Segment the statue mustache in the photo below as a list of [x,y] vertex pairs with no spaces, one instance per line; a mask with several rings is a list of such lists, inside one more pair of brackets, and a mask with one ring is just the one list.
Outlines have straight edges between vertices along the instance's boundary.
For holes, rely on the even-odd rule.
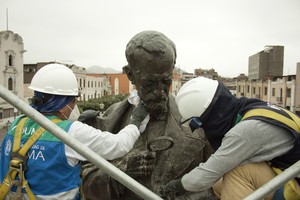
[[159,103],[164,102],[168,100],[168,96],[165,94],[163,94],[159,96],[154,94],[150,94],[149,96],[148,94],[144,100],[144,102],[148,102]]

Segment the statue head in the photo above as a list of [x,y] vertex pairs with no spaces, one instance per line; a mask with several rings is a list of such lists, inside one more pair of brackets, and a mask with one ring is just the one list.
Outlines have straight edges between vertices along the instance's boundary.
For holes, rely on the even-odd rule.
[[128,43],[125,52],[128,64],[123,68],[132,84],[134,84],[142,101],[146,104],[147,109],[151,116],[151,119],[163,119],[169,109],[168,98],[169,91],[172,81],[173,70],[176,62],[176,48],[174,43],[162,33],[155,31],[143,31],[134,36]]

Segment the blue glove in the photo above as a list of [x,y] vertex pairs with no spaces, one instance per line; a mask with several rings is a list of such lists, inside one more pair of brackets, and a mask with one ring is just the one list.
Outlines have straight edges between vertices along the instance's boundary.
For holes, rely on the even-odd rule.
[[161,197],[164,199],[175,199],[173,198],[177,195],[175,194],[182,194],[186,192],[187,192],[184,188],[181,182],[181,179],[175,179],[177,180],[172,180],[166,185],[161,187],[160,190]]

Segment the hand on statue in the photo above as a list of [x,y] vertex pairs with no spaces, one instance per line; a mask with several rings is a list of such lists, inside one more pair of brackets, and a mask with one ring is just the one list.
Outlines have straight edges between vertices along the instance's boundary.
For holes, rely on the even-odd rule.
[[161,197],[164,199],[174,199],[174,197],[178,194],[182,194],[186,192],[186,191],[183,186],[181,182],[181,179],[175,179],[177,180],[172,180],[166,185],[161,187],[160,190]]
[[80,121],[84,123],[89,122],[87,121],[93,120],[98,116],[99,116],[100,111],[90,110],[87,110],[83,111],[80,115],[78,119],[78,121]]
[[127,154],[124,158],[118,165],[119,168],[129,175],[134,178],[147,176],[151,175],[152,171],[153,171],[154,163],[156,157],[156,153],[154,152],[150,152],[146,150],[140,150],[136,151],[133,151]]
[[145,104],[142,102],[140,102],[133,110],[131,114],[131,118],[130,119],[129,124],[133,124],[133,125],[137,126],[141,133],[144,131],[146,126],[149,121],[150,118],[148,112],[147,112]]

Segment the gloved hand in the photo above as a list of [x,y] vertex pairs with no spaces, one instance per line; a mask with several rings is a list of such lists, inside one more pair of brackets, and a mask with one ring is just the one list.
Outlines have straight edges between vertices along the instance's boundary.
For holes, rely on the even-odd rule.
[[134,109],[132,112],[131,117],[129,123],[130,124],[136,125],[139,129],[140,128],[142,121],[147,117],[148,113],[146,110],[145,104],[141,101]]
[[177,193],[182,194],[186,192],[187,192],[184,188],[181,182],[181,179],[175,179],[177,180],[172,180],[166,185],[161,187],[160,190],[161,197],[164,199],[174,199]]
[[79,117],[78,120],[79,121],[86,123],[87,122],[93,120],[99,115],[100,111],[90,110],[86,110],[82,112]]
[[133,150],[126,154],[120,162],[116,164],[116,166],[127,174],[134,178],[143,177],[151,175],[152,172],[154,168],[154,164],[156,156],[156,152],[150,152],[147,150],[136,149],[138,150]]

